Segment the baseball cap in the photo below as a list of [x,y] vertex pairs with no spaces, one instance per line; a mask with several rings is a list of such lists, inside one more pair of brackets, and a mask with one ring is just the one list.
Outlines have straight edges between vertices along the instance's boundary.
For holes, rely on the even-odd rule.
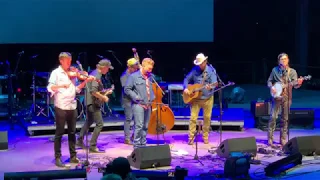
[[130,58],[127,62],[128,67],[129,66],[132,66],[138,64],[138,61],[134,58]]
[[114,68],[112,65],[110,60],[106,59],[103,59],[99,61],[98,65],[101,66],[109,66],[109,67],[112,71]]
[[67,52],[61,52],[59,55],[59,59],[64,57],[68,58],[72,58],[72,57],[71,53]]

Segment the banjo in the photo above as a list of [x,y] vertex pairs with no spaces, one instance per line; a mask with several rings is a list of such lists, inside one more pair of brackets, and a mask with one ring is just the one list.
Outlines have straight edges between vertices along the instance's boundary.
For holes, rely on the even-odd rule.
[[[282,95],[283,90],[286,86],[294,84],[292,82],[286,85],[282,84],[284,83],[278,82],[274,84],[270,90],[270,93],[273,98],[281,98],[281,93]],[[309,75],[308,76],[304,76],[304,77],[298,79],[309,80],[313,77]],[[273,94],[272,89],[275,89],[276,92],[274,93]]]

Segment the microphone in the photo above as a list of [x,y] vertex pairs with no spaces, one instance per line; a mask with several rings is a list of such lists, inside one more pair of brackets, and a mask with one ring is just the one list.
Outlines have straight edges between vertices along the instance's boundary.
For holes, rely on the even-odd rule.
[[109,52],[113,53],[115,51],[110,50],[106,50],[106,52]]
[[96,54],[98,55],[95,55],[101,59],[104,59],[104,57],[100,55]]
[[76,63],[79,65],[80,65],[80,63],[77,59]]
[[36,55],[31,56],[31,59],[37,58],[38,56],[38,54]]
[[24,54],[24,51],[22,51],[17,54],[21,55]]
[[153,50],[147,50],[147,54],[153,53]]

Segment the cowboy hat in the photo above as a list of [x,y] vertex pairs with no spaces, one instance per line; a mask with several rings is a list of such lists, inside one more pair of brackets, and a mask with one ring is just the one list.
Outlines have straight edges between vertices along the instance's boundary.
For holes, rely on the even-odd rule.
[[202,53],[201,53],[197,55],[195,60],[194,61],[195,66],[196,65],[200,65],[201,64],[206,60],[207,60],[208,56],[206,56]]

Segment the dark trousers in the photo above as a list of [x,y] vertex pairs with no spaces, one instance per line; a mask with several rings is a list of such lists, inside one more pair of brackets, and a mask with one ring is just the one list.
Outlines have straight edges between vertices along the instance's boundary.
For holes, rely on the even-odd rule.
[[65,124],[67,121],[68,131],[68,139],[69,147],[70,157],[75,157],[76,155],[76,150],[75,146],[76,140],[76,134],[75,136],[76,130],[76,129],[77,110],[63,110],[59,108],[55,107],[55,113],[56,129],[54,143],[55,158],[60,158],[61,156],[61,141],[65,131]]
[[289,100],[288,96],[284,96],[283,98],[279,99],[273,99],[272,106],[271,118],[270,118],[268,126],[268,143],[272,145],[273,141],[274,132],[276,128],[276,120],[281,109],[280,133],[280,142],[283,146],[287,141],[288,125],[289,108],[291,105],[291,100]]
[[80,132],[79,139],[83,141],[84,137],[88,131],[90,127],[93,123],[94,121],[96,124],[90,142],[90,146],[92,147],[96,147],[98,137],[103,127],[103,121],[102,114],[100,109],[101,108],[94,105],[88,105],[87,108],[87,119],[84,124]]

